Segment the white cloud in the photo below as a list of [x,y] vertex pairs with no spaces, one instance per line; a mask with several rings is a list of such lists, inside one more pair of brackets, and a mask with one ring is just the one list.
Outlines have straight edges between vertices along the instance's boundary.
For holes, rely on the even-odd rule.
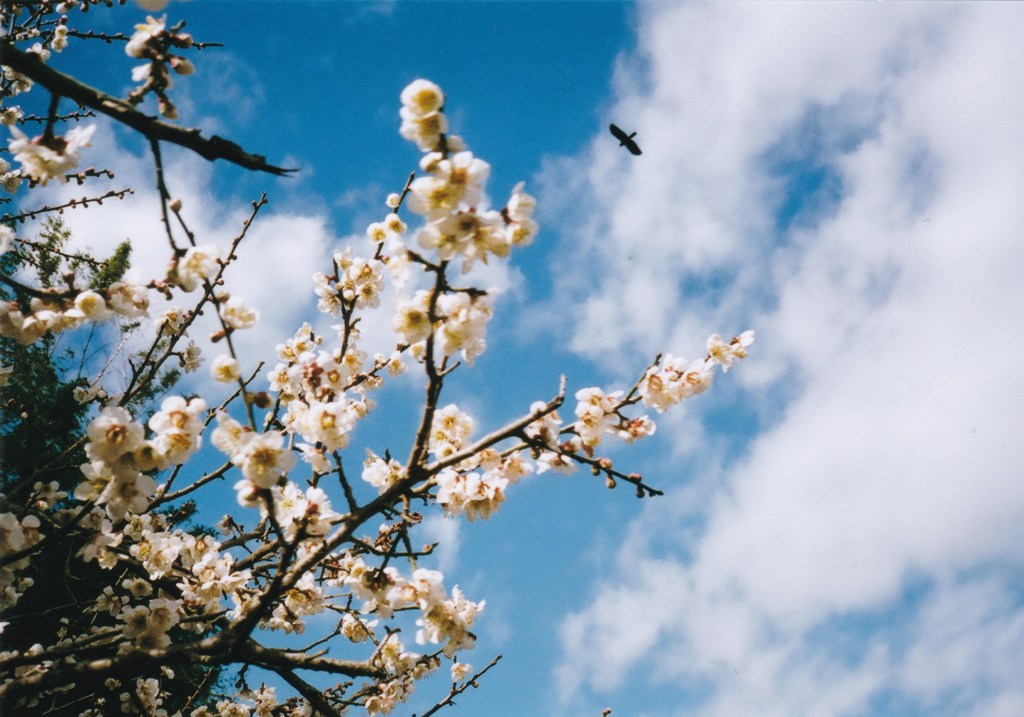
[[[1024,394],[1020,364],[1024,209],[1021,204],[1024,100],[1011,90],[1024,67],[1024,14],[1019,7],[756,4],[644,6],[639,57],[621,62],[611,119],[637,133],[644,155],[634,160],[605,135],[595,139],[585,157],[550,170],[581,206],[566,237],[563,266],[580,267],[562,279],[561,293],[579,299],[573,346],[587,355],[641,355],[663,349],[696,351],[707,331],[758,329],[752,360],[725,380],[744,382],[754,403],[758,394],[788,397],[786,406],[759,405],[770,426],[731,467],[701,513],[707,525],[696,541],[678,532],[680,555],[657,557],[638,526],[588,604],[563,623],[563,660],[556,676],[567,701],[580,689],[608,690],[642,679],[709,688],[701,709],[708,715],[938,713],[1011,713],[1022,701],[1018,683],[999,659],[982,659],[986,644],[1007,657],[1024,648],[1019,594],[1009,588],[1003,570],[1021,568],[1023,485],[1019,480]],[[778,222],[787,193],[814,197],[791,221]],[[833,630],[847,618],[863,622],[841,639]],[[913,629],[899,631],[887,622],[906,612]],[[937,612],[957,603],[953,629]],[[648,508],[643,525],[665,525],[651,518],[664,508]],[[922,582],[921,594],[905,594],[912,579]],[[935,695],[957,698],[939,710]],[[794,172],[816,166],[818,176]]]
[[446,575],[453,575],[457,566],[459,553],[461,545],[461,521],[451,518],[439,513],[426,515],[422,524],[424,541],[429,544],[434,543],[438,544],[437,548],[432,554],[436,562],[436,568]]

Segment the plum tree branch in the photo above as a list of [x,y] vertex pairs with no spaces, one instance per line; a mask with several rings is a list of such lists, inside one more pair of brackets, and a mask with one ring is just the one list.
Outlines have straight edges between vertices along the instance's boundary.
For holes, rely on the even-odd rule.
[[282,168],[269,164],[264,156],[247,152],[240,146],[219,136],[203,137],[199,129],[178,127],[139,111],[130,104],[83,83],[46,65],[38,54],[19,50],[9,42],[0,42],[0,62],[46,88],[55,95],[66,97],[82,106],[96,110],[133,129],[152,141],[163,141],[181,146],[210,161],[222,159],[247,169],[261,171],[284,177],[297,169]]

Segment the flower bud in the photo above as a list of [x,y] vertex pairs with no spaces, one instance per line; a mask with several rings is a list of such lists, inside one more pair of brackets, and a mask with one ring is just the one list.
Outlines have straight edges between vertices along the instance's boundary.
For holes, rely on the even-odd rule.
[[195,72],[195,68],[192,62],[182,57],[176,56],[171,56],[169,62],[172,68],[177,74],[185,76],[193,74]]

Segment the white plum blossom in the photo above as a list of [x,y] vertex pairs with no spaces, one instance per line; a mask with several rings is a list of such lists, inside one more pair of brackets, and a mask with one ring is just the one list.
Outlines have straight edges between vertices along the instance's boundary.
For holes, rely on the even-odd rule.
[[215,381],[222,383],[229,383],[239,380],[241,376],[239,364],[236,358],[229,355],[225,354],[216,357],[211,364],[211,373]]
[[114,477],[114,470],[109,464],[101,460],[95,460],[81,465],[80,469],[85,479],[77,485],[73,494],[76,499],[82,501],[96,501]]
[[217,249],[210,245],[203,245],[189,248],[178,262],[174,274],[175,283],[187,292],[193,291],[202,280],[212,278],[217,272],[220,265],[219,255]]
[[170,307],[162,312],[156,321],[157,328],[164,328],[165,333],[178,331],[184,326],[189,317],[189,313],[179,307]]
[[363,601],[360,612],[366,614],[373,612],[386,619],[393,616],[394,610],[404,607],[406,603],[407,593],[405,589],[407,582],[396,568],[391,566],[381,569],[373,569],[366,566],[357,566],[357,570],[352,570],[343,578],[343,582],[351,591],[353,596]]
[[180,601],[163,598],[156,598],[149,601],[147,605],[126,606],[118,616],[122,622],[122,633],[125,637],[134,641],[135,645],[144,649],[160,649],[168,646],[171,642],[167,632],[180,621],[179,609],[181,605]]
[[[656,432],[655,422],[638,410],[641,403],[660,412],[709,386],[718,366],[725,372],[746,356],[754,337],[749,330],[728,341],[712,335],[704,358],[691,362],[665,354],[629,392],[579,389],[570,422],[551,409],[564,398],[564,386],[553,403],[538,402],[506,428],[479,431],[469,413],[440,399],[450,373],[483,353],[496,290],[451,275],[507,256],[537,235],[536,200],[517,183],[504,207],[491,209],[483,190],[490,168],[449,131],[440,87],[418,79],[402,92],[401,133],[422,149],[421,175],[385,201],[391,212],[367,226],[363,257],[352,246],[335,251],[327,271],[312,277],[319,310],[331,316],[316,333],[306,322],[276,348],[279,363],[268,371],[269,391],[235,391],[217,411],[209,440],[226,457],[219,467],[198,455],[211,412],[203,399],[146,392],[164,361],[177,359],[187,372],[199,366],[199,347],[185,332],[206,301],[213,301],[224,330],[212,337],[232,344],[233,332],[253,326],[259,315],[226,289],[220,272],[234,260],[208,245],[177,249],[166,278],[145,284],[86,282],[90,277],[63,273],[67,291],[39,292],[26,301],[0,303],[0,335],[28,344],[50,333],[94,322],[147,316],[150,290],[170,302],[178,289],[205,291],[189,308],[169,307],[154,320],[159,332],[148,355],[132,346],[128,381],[97,359],[73,386],[89,417],[83,442],[69,435],[67,445],[85,447],[80,481],[72,490],[31,477],[3,501],[0,516],[0,611],[6,613],[33,584],[27,570],[35,546],[48,548],[69,535],[78,552],[68,556],[110,571],[91,599],[82,591],[84,622],[67,619],[56,625],[57,636],[20,652],[3,651],[15,681],[82,659],[131,664],[140,650],[182,664],[226,646],[225,659],[274,666],[334,669],[346,652],[362,651],[361,666],[339,690],[323,694],[341,710],[362,707],[370,715],[392,713],[447,656],[455,691],[467,688],[474,668],[455,656],[475,646],[474,624],[486,603],[469,601],[457,585],[448,592],[442,572],[428,568],[433,545],[419,543],[416,525],[437,515],[486,520],[505,502],[509,487],[536,472],[570,473],[580,466],[645,487],[638,477],[612,470],[612,459],[594,455],[606,435],[629,443]],[[427,401],[408,464],[368,450],[358,479],[344,450],[383,386],[414,362],[427,362]],[[102,682],[110,695],[82,705],[80,717],[120,712],[169,717],[172,669],[155,664],[142,675],[119,674]],[[15,172],[0,158],[0,184],[63,179],[92,130],[30,141],[16,127],[10,147],[23,166]],[[128,41],[127,54],[147,61],[133,75],[159,92],[171,71],[188,75],[193,65],[168,51],[192,43],[189,37],[150,16]],[[184,711],[181,717],[307,717],[317,709],[316,699],[292,697],[279,704],[273,688],[251,685]],[[255,510],[224,516],[217,535],[194,523],[192,507],[212,496],[200,488],[232,476],[239,505]],[[372,309],[386,299],[394,304],[395,343],[385,348],[362,342],[379,334]],[[48,19],[35,34],[40,57],[67,44],[67,18]],[[242,380],[236,345],[212,361],[212,376],[222,383]],[[273,639],[261,647],[248,637],[253,629],[297,635],[315,627],[324,632],[306,640]],[[17,240],[14,222],[0,223],[0,250],[11,250]],[[411,628],[426,654],[408,651],[397,633]],[[153,415],[136,420],[126,406],[146,406],[163,399]],[[412,231],[399,215],[406,198],[418,224]],[[66,685],[39,683],[46,700]],[[16,369],[0,366],[0,383],[18,378]],[[0,109],[0,121],[17,122],[14,109]],[[405,294],[384,294],[390,282]],[[108,398],[103,385],[125,392]],[[293,472],[299,457],[309,466]]]
[[528,246],[539,231],[539,227],[536,221],[532,218],[536,208],[536,200],[530,195],[522,191],[526,183],[520,182],[514,188],[504,211],[509,223],[506,230],[509,243],[517,247]]
[[303,461],[309,464],[313,469],[314,473],[322,475],[331,472],[332,468],[323,449],[307,443],[299,443],[295,445],[300,451],[300,455]]
[[754,342],[754,332],[747,330],[727,343],[723,341],[720,335],[714,334],[707,340],[707,347],[708,355],[721,365],[723,372],[727,372],[735,362],[748,356],[747,348]]
[[122,456],[135,450],[144,440],[144,428],[134,421],[131,415],[126,409],[119,407],[107,407],[101,410],[101,414],[91,421],[85,432],[89,440],[85,450],[91,458],[113,463]]
[[578,465],[569,455],[580,452],[583,448],[580,436],[572,436],[557,446],[553,450],[541,451],[536,461],[536,470],[538,474],[542,474],[550,470],[561,474],[570,474],[578,470]]
[[430,319],[429,310],[430,292],[424,291],[418,291],[412,298],[400,301],[397,307],[393,323],[393,327],[403,338],[406,343],[413,344],[428,338],[433,328]]
[[314,291],[320,298],[317,305],[317,309],[323,313],[336,316],[341,313],[344,306],[340,289],[335,281],[327,275],[320,272],[313,274]]
[[338,288],[344,300],[353,304],[358,308],[379,306],[379,298],[383,288],[383,265],[380,261],[364,259],[360,257],[353,257],[350,249],[345,252],[335,256],[335,261],[341,274]]
[[616,432],[620,421],[617,409],[622,395],[621,391],[606,395],[600,388],[587,388],[576,392],[575,397],[578,402],[575,412],[578,420],[572,425],[581,439],[585,447],[592,448],[599,444],[604,434]]
[[0,224],[0,254],[6,253],[12,249],[16,238],[15,232],[6,224]]
[[211,442],[219,450],[229,456],[239,453],[247,442],[251,440],[255,435],[249,427],[242,424],[233,418],[226,412],[222,410],[217,412],[216,416],[218,424],[211,434]]
[[284,361],[295,361],[300,356],[315,349],[320,342],[319,337],[314,337],[311,326],[305,322],[296,332],[294,336],[283,344],[278,344],[275,348],[278,358]]
[[327,534],[332,526],[341,516],[332,509],[330,499],[324,490],[315,486],[311,486],[306,489],[304,504],[302,509],[303,531],[306,536],[317,538],[321,538]]
[[89,146],[89,142],[95,130],[95,124],[87,127],[74,127],[66,135],[47,138],[41,136],[30,140],[22,131],[11,125],[10,130],[14,137],[9,143],[8,148],[20,164],[22,174],[31,178],[40,184],[45,186],[52,178],[64,183],[68,182],[66,174],[78,164],[81,149]]
[[146,22],[135,25],[135,30],[124,50],[128,56],[136,58],[141,58],[145,56],[145,49],[149,42],[155,37],[165,31],[166,23],[166,19],[162,18],[158,20],[148,15]]
[[243,475],[247,481],[257,488],[264,489],[270,488],[279,478],[293,467],[296,459],[293,453],[286,447],[284,434],[278,431],[270,431],[260,434],[254,434],[247,440],[242,443],[237,452],[230,456],[232,463],[241,468]]
[[639,383],[639,392],[644,404],[662,413],[680,401],[703,392],[712,384],[714,361],[702,360],[693,363],[667,353],[662,359],[659,365],[650,367]]
[[464,662],[456,662],[451,665],[451,673],[452,681],[457,683],[463,681],[473,673],[473,668],[471,664]]
[[407,477],[405,468],[394,459],[387,461],[373,453],[368,451],[362,473],[362,479],[376,488],[382,493],[395,484]]
[[726,343],[718,334],[711,335],[707,341],[708,355],[702,360],[691,362],[667,353],[656,366],[649,368],[639,383],[638,389],[645,405],[655,408],[659,412],[663,412],[680,401],[702,392],[712,384],[715,365],[721,365],[724,372],[729,370],[735,362],[748,356],[747,348],[754,342],[754,331],[746,331]]
[[134,559],[141,561],[153,581],[169,574],[182,551],[184,544],[180,537],[172,533],[164,531],[153,531],[144,533],[142,538],[130,546],[129,551]]
[[192,577],[184,579],[178,584],[182,589],[182,597],[185,602],[198,607],[204,612],[212,614],[221,609],[221,600],[224,595],[236,597],[239,590],[247,584],[251,578],[251,570],[235,570],[233,556],[229,553],[221,553],[219,544],[215,541],[206,541],[202,544],[205,549],[197,555],[191,566]]
[[241,299],[237,297],[232,297],[226,301],[221,303],[219,311],[221,317],[226,325],[233,329],[239,330],[250,328],[259,320],[259,313],[257,310],[247,307]]
[[193,74],[195,71],[195,66],[191,61],[183,57],[173,55],[169,57],[168,62],[176,74],[186,76]]
[[275,485],[270,488],[270,495],[275,519],[288,540],[294,540],[301,528],[303,537],[321,538],[329,532],[332,522],[340,516],[332,510],[330,501],[326,493],[318,487],[309,487],[304,494],[294,482],[287,481],[282,485]]
[[74,497],[81,501],[93,501],[105,507],[106,513],[112,521],[119,521],[125,518],[129,513],[136,514],[145,510],[156,489],[156,483],[151,477],[135,469],[132,465],[133,461],[110,463],[103,460],[94,460],[79,467],[85,479],[75,488]]
[[348,434],[354,427],[360,416],[354,402],[343,398],[337,400],[324,402],[314,401],[299,413],[294,423],[295,430],[307,441],[323,444],[327,450],[339,450],[348,444]]
[[190,340],[186,347],[179,356],[179,364],[186,373],[192,373],[198,370],[202,363],[201,352],[201,348],[194,340]]
[[377,244],[383,243],[383,242],[387,237],[387,229],[382,222],[373,222],[367,226],[367,237],[373,242]]
[[392,234],[399,235],[403,234],[407,230],[407,226],[396,213],[392,212],[385,219],[383,223],[387,231]]
[[0,515],[0,556],[6,556],[18,551],[25,545],[25,535],[18,517],[12,513],[4,513]]
[[472,295],[463,292],[442,294],[437,302],[439,312],[444,317],[441,325],[437,332],[437,346],[442,356],[452,356],[459,352],[470,365],[486,348],[486,326],[493,314],[489,295]]
[[97,499],[97,502],[104,505],[108,516],[115,521],[121,521],[128,513],[137,514],[143,512],[148,506],[150,501],[156,490],[157,486],[152,477],[137,471],[122,469],[114,472],[111,480]]
[[440,258],[447,261],[459,256],[463,257],[462,268],[464,272],[468,271],[478,259],[487,264],[489,256],[507,257],[511,247],[502,215],[495,211],[480,212],[469,211],[451,214],[426,225],[419,233],[419,243],[426,249],[436,249]]
[[[351,246],[344,251],[335,253],[334,258],[337,278],[321,273],[313,274],[315,292],[320,298],[317,310],[333,315],[339,315],[346,306],[360,308],[378,306],[380,295],[384,287],[383,276],[384,262],[353,256]],[[382,239],[386,232],[381,224]]]
[[417,79],[404,88],[399,96],[402,106],[417,114],[422,115],[441,110],[444,104],[445,98],[441,88],[431,81],[424,79]]
[[433,417],[428,442],[429,449],[438,458],[445,458],[457,452],[465,446],[475,427],[475,423],[471,416],[461,411],[456,404],[450,404],[436,411]]
[[362,642],[374,636],[373,628],[378,624],[377,620],[369,621],[363,620],[350,613],[346,613],[342,618],[341,629],[341,633],[353,643],[357,643]]
[[446,591],[443,583],[444,577],[440,571],[418,568],[413,571],[412,579],[405,588],[407,593],[406,602],[416,605],[422,611],[428,611],[431,607],[444,600],[446,596]]
[[113,311],[127,318],[136,318],[148,315],[149,300],[145,287],[125,282],[116,282],[107,289],[107,305]]
[[411,184],[408,205],[410,210],[431,220],[439,219],[463,207],[475,207],[481,198],[483,186],[488,178],[490,167],[486,162],[474,157],[469,151],[464,151],[443,159],[436,153],[425,155],[420,165],[430,175],[416,178]]
[[[526,435],[539,441],[548,447],[557,448],[559,444],[562,427],[562,421],[557,411],[550,411],[528,425],[525,430]],[[547,407],[544,401],[537,401],[530,405],[530,412],[535,415]]]
[[441,112],[434,112],[418,115],[404,107],[399,111],[402,121],[400,132],[403,137],[414,142],[421,151],[430,151],[438,146],[441,135],[447,132],[448,125],[446,116]]
[[436,480],[438,486],[437,501],[449,516],[455,516],[465,513],[468,520],[472,522],[477,518],[487,519],[505,499],[505,490],[509,483],[508,479],[501,475],[500,471],[491,471],[462,473],[452,468],[447,468],[438,473]]
[[619,437],[628,443],[631,443],[637,439],[652,435],[656,432],[656,424],[647,415],[635,418],[629,419],[620,424],[618,432]]
[[164,400],[159,411],[151,417],[147,425],[156,434],[152,440],[157,450],[170,464],[183,464],[200,446],[206,407],[205,401],[198,398],[187,400],[179,396],[171,396]]
[[444,103],[444,94],[436,84],[424,79],[417,79],[408,85],[402,92],[400,97],[402,105],[400,112],[402,123],[399,131],[402,137],[416,143],[419,149],[426,152],[435,149],[439,143],[441,134],[447,132],[447,120],[442,111]]
[[65,24],[61,24],[54,28],[53,36],[50,42],[50,47],[56,52],[60,52],[67,47],[68,28]]
[[416,635],[417,644],[433,643],[438,644],[447,640],[442,651],[448,657],[453,657],[456,651],[470,649],[475,646],[475,637],[469,629],[485,606],[485,601],[475,603],[466,599],[458,586],[452,589],[452,598],[435,603],[416,623],[420,628]]

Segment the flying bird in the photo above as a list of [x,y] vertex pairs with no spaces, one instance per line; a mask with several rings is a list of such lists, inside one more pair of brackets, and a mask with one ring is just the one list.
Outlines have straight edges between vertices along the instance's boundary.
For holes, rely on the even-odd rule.
[[636,135],[636,131],[628,135],[620,128],[614,124],[610,124],[609,128],[614,137],[619,140],[620,146],[624,146],[634,155],[640,155],[641,151],[639,147],[633,139]]

